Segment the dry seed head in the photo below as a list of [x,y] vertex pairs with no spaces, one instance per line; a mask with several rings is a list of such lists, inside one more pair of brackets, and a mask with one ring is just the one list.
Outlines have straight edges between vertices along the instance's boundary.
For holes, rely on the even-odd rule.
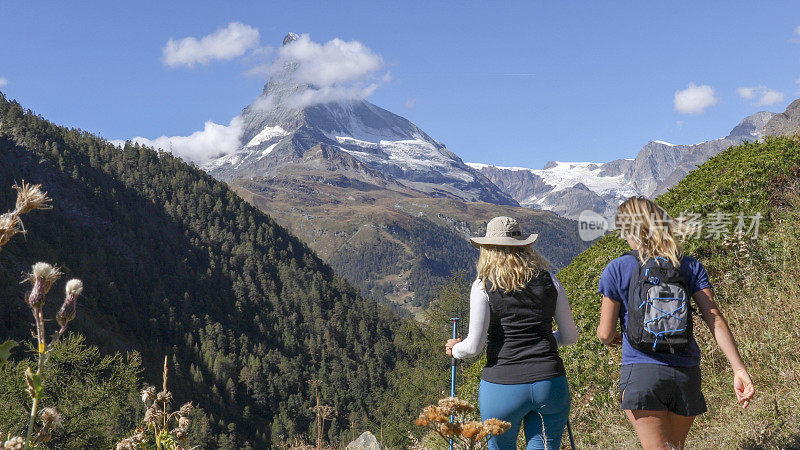
[[154,424],[157,418],[157,413],[153,406],[151,406],[146,410],[143,421],[147,425]]
[[56,320],[62,328],[66,326],[66,324],[75,318],[77,297],[81,294],[83,287],[82,282],[77,279],[72,279],[67,282],[66,287],[66,297],[56,316]]
[[483,424],[480,422],[469,422],[462,425],[461,434],[464,437],[468,439],[473,440],[477,439],[483,429]]
[[66,284],[66,288],[65,288],[67,296],[73,296],[77,297],[82,293],[83,287],[82,281],[78,279],[70,279]]
[[48,204],[51,200],[43,190],[41,190],[41,185],[33,185],[24,181],[23,181],[21,186],[15,185],[13,187],[17,192],[16,211],[19,213],[25,213],[37,209],[47,209],[52,207]]
[[186,439],[187,435],[186,430],[182,428],[176,428],[171,431],[171,433],[174,437],[180,441]]
[[490,435],[499,435],[503,433],[509,429],[511,425],[509,422],[503,421],[495,418],[491,418],[483,422],[484,428],[488,431]]
[[459,399],[456,397],[449,397],[438,400],[438,405],[447,415],[451,414],[466,413],[474,411],[475,407],[467,401]]
[[148,386],[141,390],[142,399],[143,403],[147,404],[147,403],[155,401],[157,397],[156,388],[153,386]]
[[21,437],[17,436],[10,439],[4,442],[2,448],[4,450],[22,450],[25,444],[25,440]]
[[0,247],[6,244],[11,238],[11,237],[20,232],[20,223],[18,218],[16,215],[9,213],[4,214],[0,215]]
[[162,391],[157,394],[157,399],[156,397],[157,402],[162,403],[169,403],[172,399],[172,394],[168,391]]
[[56,409],[52,407],[48,407],[41,410],[40,416],[42,420],[44,429],[49,430],[61,427],[63,423],[63,419]]
[[455,423],[444,423],[439,426],[439,431],[443,436],[448,437],[453,437],[458,434],[460,434],[461,428],[461,424]]
[[131,438],[126,438],[118,442],[116,446],[116,450],[135,450],[138,448],[138,444]]
[[190,416],[193,412],[194,408],[191,402],[188,402],[181,406],[181,407],[179,411],[179,414],[184,417]]
[[47,294],[54,283],[62,274],[60,270],[48,263],[42,262],[37,262],[32,267],[32,272],[30,273],[25,281],[31,282],[34,286],[34,291],[38,283],[44,294]]
[[181,416],[178,421],[178,424],[179,428],[188,429],[191,423],[191,419],[190,418],[185,416]]
[[39,309],[45,304],[46,296],[55,281],[60,277],[61,273],[58,268],[54,267],[48,263],[38,262],[32,266],[32,271],[27,278],[33,285],[32,289],[28,295],[27,301],[30,307],[34,309]]

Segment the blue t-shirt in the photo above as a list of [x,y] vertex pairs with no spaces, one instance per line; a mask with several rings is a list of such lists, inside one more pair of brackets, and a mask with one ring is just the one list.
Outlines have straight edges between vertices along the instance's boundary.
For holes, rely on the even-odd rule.
[[[606,267],[601,275],[599,282],[598,292],[620,303],[620,320],[623,330],[626,330],[627,316],[627,310],[626,306],[631,278],[640,265],[639,260],[632,255],[626,254],[611,261]],[[626,333],[622,331],[622,365],[638,363],[646,363],[685,367],[699,366],[700,362],[700,350],[693,336],[686,350],[680,353],[657,353],[639,350],[632,347],[628,341]],[[701,263],[691,256],[683,256],[681,260],[680,269],[684,277],[691,295],[703,289],[712,287],[705,269]]]

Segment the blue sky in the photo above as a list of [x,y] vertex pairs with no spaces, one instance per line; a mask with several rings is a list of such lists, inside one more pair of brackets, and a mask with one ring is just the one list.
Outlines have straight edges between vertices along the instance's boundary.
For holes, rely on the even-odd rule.
[[[655,139],[687,144],[725,136],[740,119],[759,110],[781,111],[800,94],[800,3],[787,1],[755,2],[724,1],[694,2],[583,1],[563,2],[306,2],[150,2],[128,3],[88,1],[74,7],[65,2],[3,2],[0,6],[0,90],[54,122],[95,132],[109,139],[186,135],[203,128],[205,120],[225,125],[259,94],[266,79],[242,74],[275,55],[253,50],[278,45],[287,32],[308,33],[313,41],[323,43],[335,38],[358,41],[383,60],[379,75],[390,73],[389,81],[383,80],[368,100],[409,119],[467,161],[539,168],[548,160],[601,161],[634,156],[645,143]],[[168,67],[162,55],[167,41],[209,35],[235,21],[258,31],[258,43],[242,56],[195,65]],[[676,111],[676,92],[690,87],[696,86],[682,104]]]

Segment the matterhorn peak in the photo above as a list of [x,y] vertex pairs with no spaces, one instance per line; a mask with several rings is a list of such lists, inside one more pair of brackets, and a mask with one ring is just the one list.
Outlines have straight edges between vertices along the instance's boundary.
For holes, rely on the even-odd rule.
[[284,38],[282,42],[282,45],[286,45],[299,39],[301,37],[297,34],[292,32],[289,32]]

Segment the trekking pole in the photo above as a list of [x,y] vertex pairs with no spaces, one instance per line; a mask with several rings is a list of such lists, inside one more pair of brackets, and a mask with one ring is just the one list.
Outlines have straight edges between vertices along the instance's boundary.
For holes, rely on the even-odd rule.
[[[451,381],[450,396],[455,398],[456,376],[456,367],[457,361],[455,357],[451,357]],[[455,339],[457,338],[457,324],[460,319],[457,317],[452,317],[452,338]],[[449,449],[453,450],[454,447],[453,438],[449,438]],[[454,415],[450,415],[450,423],[453,423],[454,419]]]
[[574,450],[576,449],[573,434],[571,427],[571,425],[569,419],[567,421],[567,428],[569,439],[570,439],[571,449]]

